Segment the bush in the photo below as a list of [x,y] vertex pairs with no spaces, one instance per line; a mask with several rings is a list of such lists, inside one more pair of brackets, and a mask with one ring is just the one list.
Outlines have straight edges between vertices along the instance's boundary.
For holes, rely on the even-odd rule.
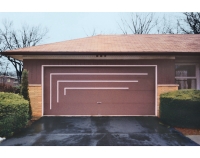
[[200,91],[198,90],[178,90],[180,91],[168,92],[170,93],[161,94],[160,99],[160,119],[164,122],[172,126],[186,128],[200,128]]
[[20,93],[23,97],[25,99],[29,101],[29,119],[33,118],[32,117],[32,111],[30,101],[28,89],[28,72],[25,68],[22,73],[22,79]]
[[27,100],[26,100],[21,96],[17,94],[10,93],[0,92],[0,137],[7,137],[12,135],[13,133],[18,131],[26,126],[28,121],[28,116],[29,104]]

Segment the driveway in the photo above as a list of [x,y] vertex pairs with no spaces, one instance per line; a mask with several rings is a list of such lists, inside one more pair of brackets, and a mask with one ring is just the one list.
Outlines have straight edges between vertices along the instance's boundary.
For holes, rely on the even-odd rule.
[[192,146],[199,145],[194,142],[180,133],[174,129],[160,123],[158,117],[44,117],[36,121],[28,128],[19,133],[12,137],[7,139],[0,143],[1,146]]

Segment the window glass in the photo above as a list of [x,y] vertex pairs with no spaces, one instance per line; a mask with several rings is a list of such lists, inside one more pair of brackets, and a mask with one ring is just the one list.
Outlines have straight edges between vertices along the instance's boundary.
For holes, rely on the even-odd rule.
[[176,79],[176,84],[180,84],[179,85],[178,89],[196,89],[196,79]]
[[175,73],[176,77],[196,77],[196,66],[194,65],[176,65],[175,69],[176,73],[176,75]]
[[196,80],[197,82],[196,77],[196,65],[175,65],[175,80],[176,84],[180,84],[179,85],[178,89],[196,89]]

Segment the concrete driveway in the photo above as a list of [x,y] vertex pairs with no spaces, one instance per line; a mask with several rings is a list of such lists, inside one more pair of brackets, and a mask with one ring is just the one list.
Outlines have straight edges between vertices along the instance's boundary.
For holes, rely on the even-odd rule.
[[167,126],[159,123],[159,119],[156,117],[44,117],[33,123],[29,128],[28,128],[12,137],[7,139],[0,143],[1,146],[192,146],[199,145],[194,142],[180,133],[174,129]]

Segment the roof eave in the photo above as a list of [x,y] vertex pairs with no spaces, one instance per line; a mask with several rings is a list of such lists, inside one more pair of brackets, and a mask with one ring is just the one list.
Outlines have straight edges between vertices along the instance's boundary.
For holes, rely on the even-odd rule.
[[200,53],[200,52],[185,52],[167,51],[157,51],[159,52],[153,51],[149,51],[133,52],[58,52],[60,51],[56,52],[42,51],[31,52],[27,52],[23,51],[24,52],[17,51],[13,51],[11,52],[3,52],[0,54],[5,55],[37,55],[155,55],[153,54],[158,55],[158,54],[165,55],[199,55]]

